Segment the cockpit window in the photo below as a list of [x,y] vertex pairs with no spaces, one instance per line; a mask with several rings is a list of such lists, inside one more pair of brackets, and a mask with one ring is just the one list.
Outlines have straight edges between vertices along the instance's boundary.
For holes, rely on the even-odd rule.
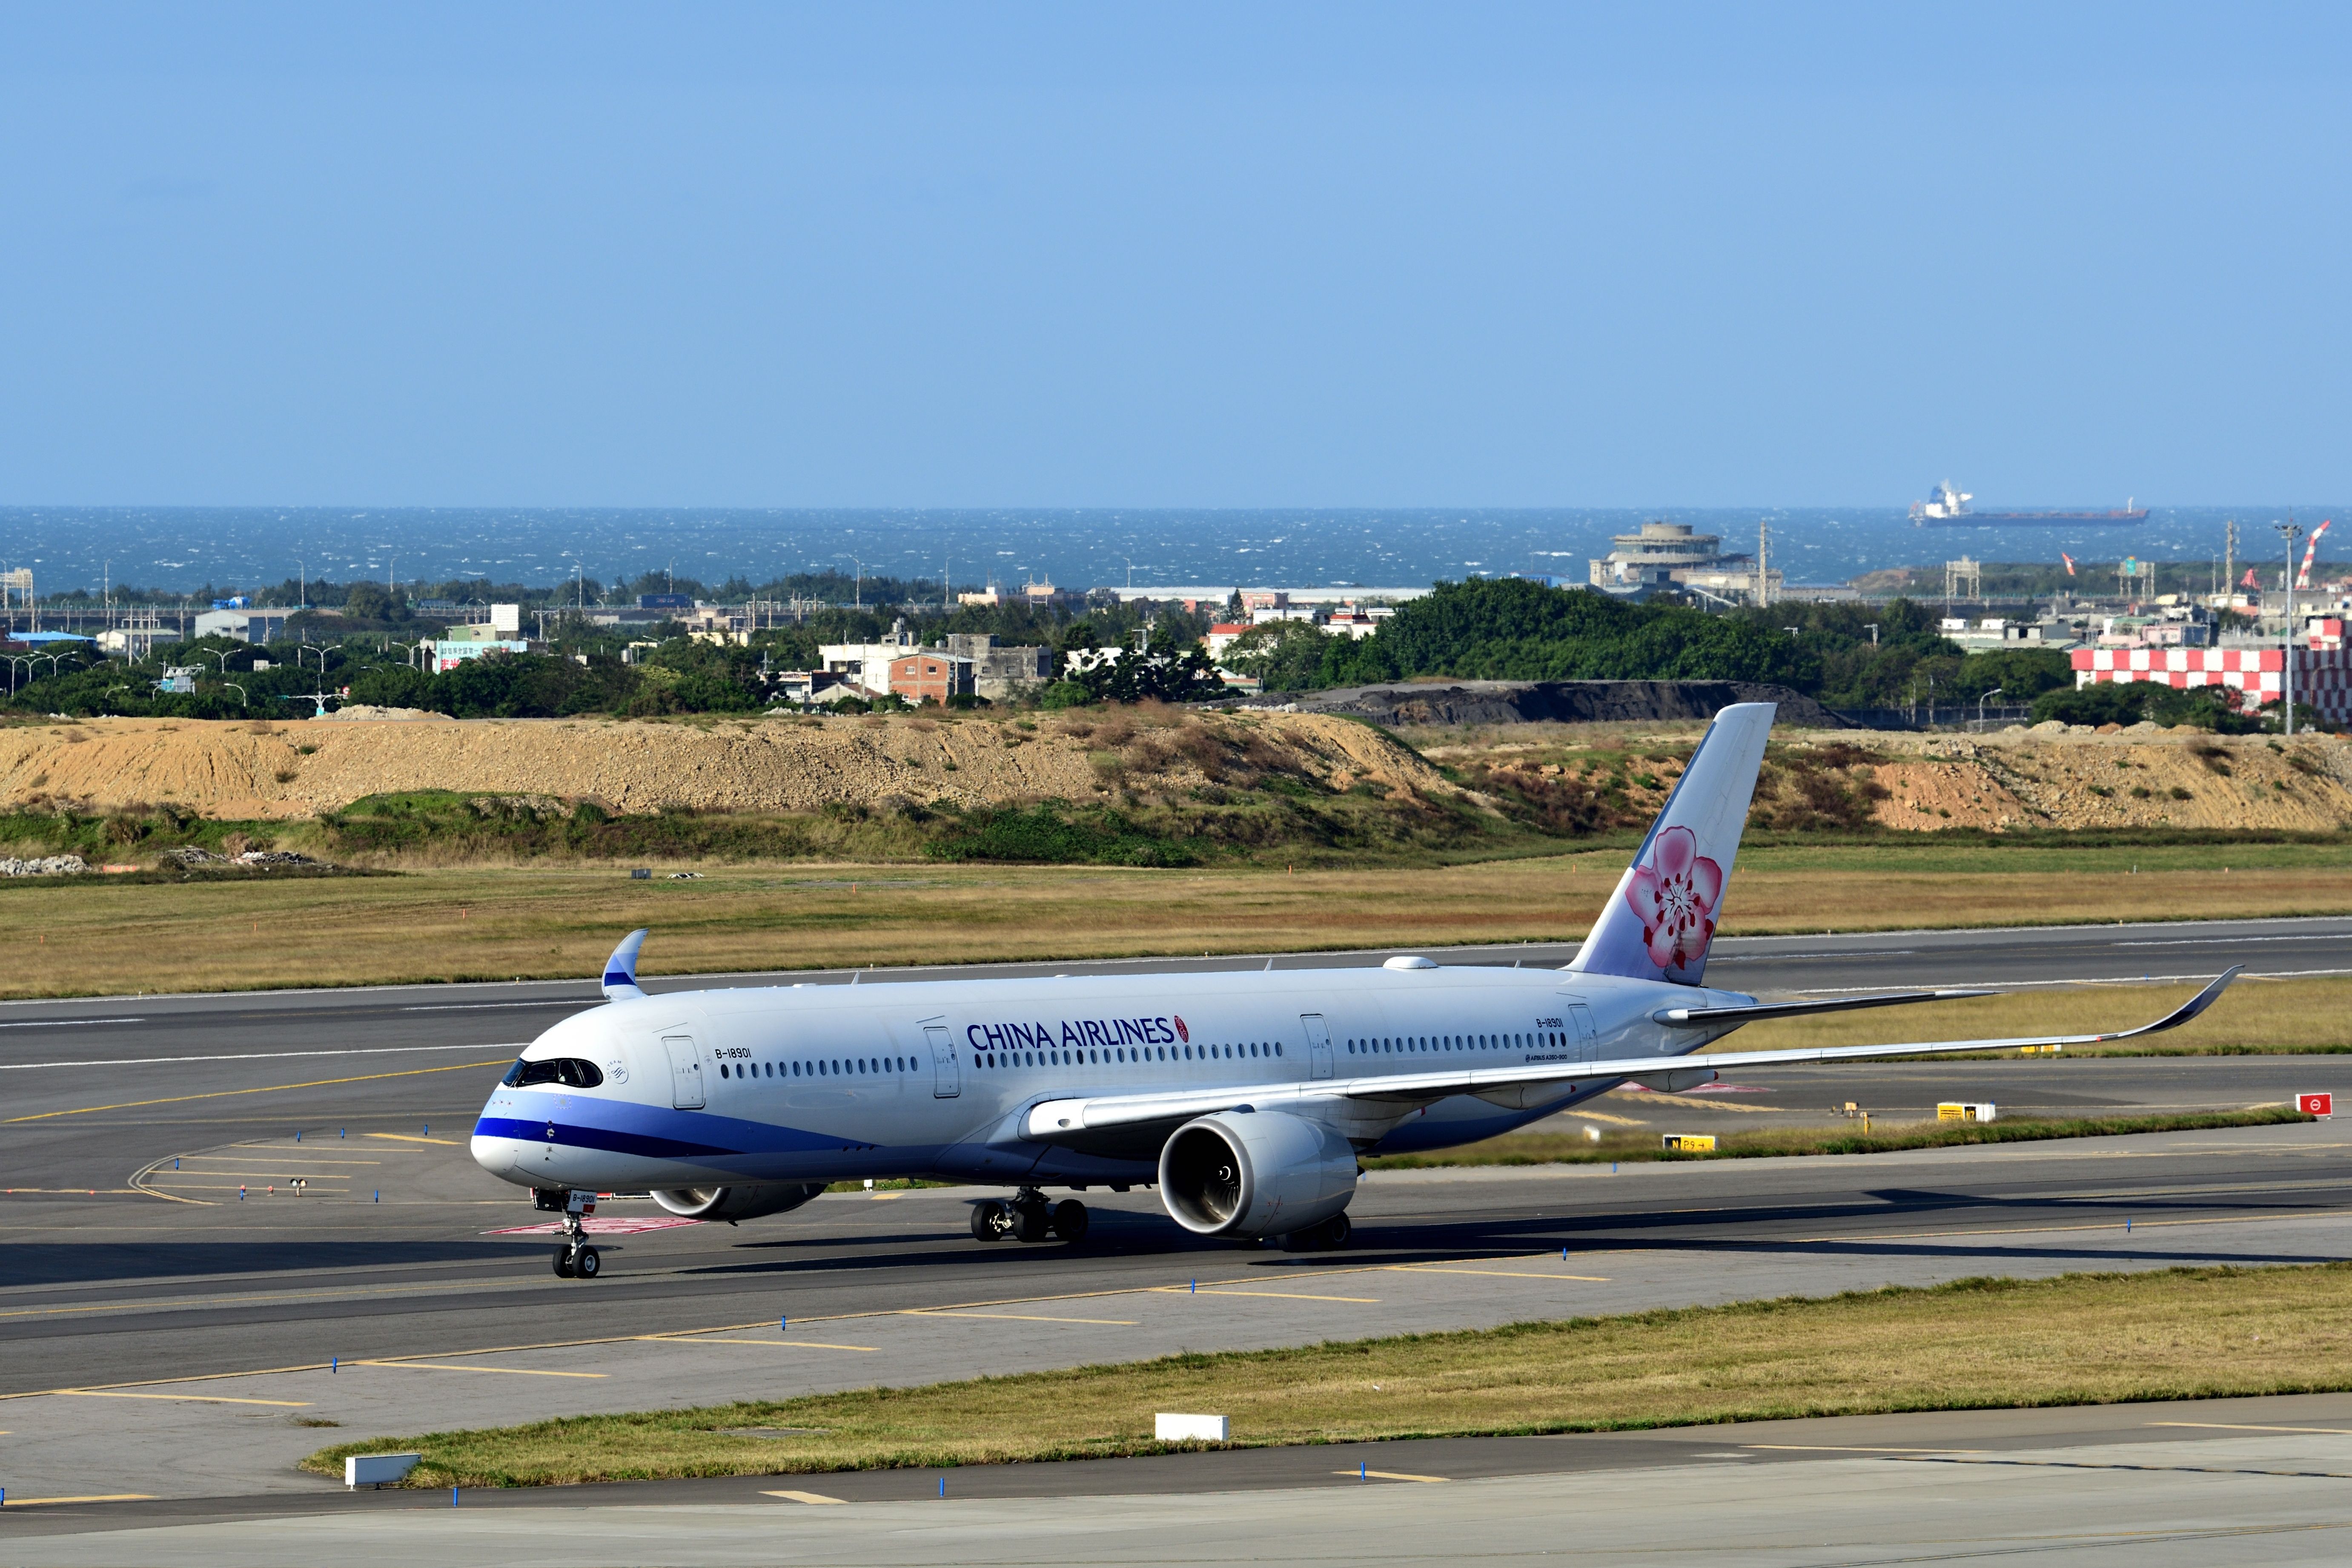
[[506,1086],[518,1087],[554,1083],[575,1089],[588,1089],[599,1086],[603,1081],[603,1074],[593,1062],[576,1058],[553,1058],[535,1061],[518,1059],[502,1081]]

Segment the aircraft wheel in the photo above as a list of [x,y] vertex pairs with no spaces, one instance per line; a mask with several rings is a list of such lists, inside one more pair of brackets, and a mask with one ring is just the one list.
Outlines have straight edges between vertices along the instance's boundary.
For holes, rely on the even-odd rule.
[[972,1205],[970,1221],[971,1233],[976,1241],[992,1242],[1001,1239],[1012,1226],[1012,1217],[1005,1205],[998,1200],[987,1200]]
[[1041,1203],[1011,1205],[1014,1220],[1013,1234],[1018,1240],[1026,1243],[1042,1242],[1047,1238],[1051,1223],[1045,1206]]
[[573,1267],[571,1247],[567,1245],[556,1248],[553,1255],[553,1270],[559,1278],[569,1279],[573,1278]]
[[1352,1224],[1348,1215],[1344,1213],[1335,1216],[1322,1227],[1324,1232],[1323,1247],[1331,1250],[1344,1250],[1349,1247],[1352,1232]]
[[601,1255],[593,1246],[583,1246],[572,1260],[572,1271],[577,1278],[584,1280],[597,1278],[601,1271]]
[[1076,1245],[1083,1241],[1087,1232],[1089,1222],[1088,1211],[1083,1204],[1074,1199],[1062,1201],[1052,1209],[1051,1226],[1055,1234],[1065,1243]]

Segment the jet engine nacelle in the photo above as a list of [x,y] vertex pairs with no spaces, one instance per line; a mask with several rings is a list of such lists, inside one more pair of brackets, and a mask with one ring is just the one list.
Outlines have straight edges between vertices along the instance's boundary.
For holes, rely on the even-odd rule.
[[672,1215],[697,1220],[730,1223],[786,1212],[806,1204],[824,1190],[824,1184],[772,1184],[658,1190],[651,1194],[658,1205]]
[[1342,1212],[1353,1196],[1359,1165],[1349,1141],[1328,1127],[1292,1114],[1236,1110],[1203,1116],[1181,1127],[1163,1145],[1159,1163],[1159,1187],[1166,1211],[1184,1228],[1200,1235],[1245,1238],[1283,1235],[1314,1226]]

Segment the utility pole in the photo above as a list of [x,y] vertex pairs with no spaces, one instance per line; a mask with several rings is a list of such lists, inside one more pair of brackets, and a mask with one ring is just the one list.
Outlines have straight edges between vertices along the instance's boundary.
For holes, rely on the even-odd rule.
[[2294,632],[2295,541],[2304,531],[2292,519],[2286,523],[2274,525],[2284,540],[2286,571],[2284,579],[2286,600],[2284,636],[2284,733],[2290,736],[2294,733]]

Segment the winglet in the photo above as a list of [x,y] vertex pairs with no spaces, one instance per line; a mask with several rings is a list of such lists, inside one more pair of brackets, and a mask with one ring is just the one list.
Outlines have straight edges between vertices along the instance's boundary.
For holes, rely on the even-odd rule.
[[630,933],[620,942],[604,966],[603,991],[607,999],[614,1000],[639,997],[645,994],[636,983],[636,967],[640,952],[648,933],[646,929],[639,929]]
[[2242,971],[2243,965],[2233,965],[2172,1013],[2152,1023],[2126,1031],[2095,1037],[2098,1041],[2125,1039],[2168,1030],[2191,1021],[2207,1010]]

